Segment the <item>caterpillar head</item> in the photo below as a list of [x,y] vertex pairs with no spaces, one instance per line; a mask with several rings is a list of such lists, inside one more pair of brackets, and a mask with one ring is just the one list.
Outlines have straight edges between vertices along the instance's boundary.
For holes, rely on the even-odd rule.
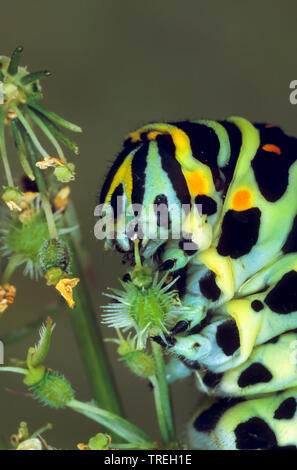
[[101,219],[96,225],[97,231],[102,229],[105,224],[106,230],[105,235],[100,237],[95,229],[96,238],[106,238],[106,247],[117,247],[125,252],[133,250],[133,239],[138,238],[141,242],[141,254],[145,257],[150,257],[163,244],[170,238],[179,247],[180,241],[185,239],[188,243],[192,243],[192,250],[193,254],[199,249],[209,246],[212,236],[211,226],[204,224],[205,220],[197,207],[186,176],[189,172],[183,166],[176,155],[177,149],[173,136],[175,126],[167,124],[151,124],[129,135],[124,143],[124,147],[112,166],[108,174],[102,189],[100,200],[100,210],[94,215],[101,215]]

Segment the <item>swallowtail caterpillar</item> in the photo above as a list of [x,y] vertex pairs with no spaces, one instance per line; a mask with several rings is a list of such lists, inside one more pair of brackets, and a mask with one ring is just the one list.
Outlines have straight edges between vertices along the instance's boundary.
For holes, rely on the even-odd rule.
[[[286,135],[279,127],[265,124],[254,124],[240,117],[232,117],[221,121],[201,121],[149,124],[129,135],[108,174],[101,193],[101,201],[114,209],[117,222],[123,217],[123,208],[116,207],[117,196],[122,196],[123,204],[136,203],[146,208],[151,204],[187,204],[190,209],[182,214],[191,239],[191,249],[185,249],[183,240],[154,239],[144,235],[141,246],[142,258],[160,258],[162,268],[179,277],[177,285],[183,304],[189,307],[187,312],[182,314],[164,345],[173,355],[168,373],[171,380],[194,372],[200,390],[206,394],[189,427],[190,448],[219,449],[297,449],[297,443],[297,220],[297,139]],[[131,252],[131,237],[107,241],[108,246],[115,246],[122,252]],[[193,210],[197,203],[202,206],[202,211]]]

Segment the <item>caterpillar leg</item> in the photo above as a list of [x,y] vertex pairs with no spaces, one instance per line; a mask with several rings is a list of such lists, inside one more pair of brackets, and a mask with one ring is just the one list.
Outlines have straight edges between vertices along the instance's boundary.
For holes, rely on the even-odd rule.
[[280,449],[293,450],[297,449],[297,388],[274,395],[245,401],[239,398],[233,399],[207,399],[199,408],[189,426],[188,434],[190,443],[190,448],[218,450],[268,449],[275,450]]

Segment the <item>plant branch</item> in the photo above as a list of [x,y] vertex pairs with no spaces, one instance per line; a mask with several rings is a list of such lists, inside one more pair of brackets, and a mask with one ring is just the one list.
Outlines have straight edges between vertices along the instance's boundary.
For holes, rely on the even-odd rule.
[[81,402],[77,400],[72,400],[67,406],[72,409],[86,416],[99,423],[127,441],[133,443],[137,442],[139,443],[143,441],[147,443],[153,444],[149,436],[143,431],[139,428],[123,418],[115,414],[90,404]]
[[154,358],[156,371],[156,375],[152,379],[153,384],[154,388],[154,392],[155,402],[159,425],[163,440],[165,444],[169,444],[169,443],[174,441],[175,436],[169,392],[168,385],[166,378],[163,356],[162,349],[156,342],[152,341],[152,350]]

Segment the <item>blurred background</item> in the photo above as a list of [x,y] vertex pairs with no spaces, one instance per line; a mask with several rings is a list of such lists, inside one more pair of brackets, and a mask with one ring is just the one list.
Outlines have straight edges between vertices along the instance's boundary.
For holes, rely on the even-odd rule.
[[[55,0],[39,2],[35,0],[14,0],[1,5],[1,54],[9,56],[16,46],[23,45],[24,51],[21,63],[33,71],[48,69],[54,76],[42,82],[46,106],[83,127],[84,133],[75,137],[80,146],[80,156],[71,158],[76,163],[77,179],[71,186],[83,233],[84,242],[90,252],[98,284],[92,288],[93,301],[99,317],[100,305],[107,303],[101,294],[109,286],[118,287],[117,279],[124,271],[119,254],[103,252],[103,244],[95,239],[93,232],[95,220],[93,213],[97,198],[106,173],[121,145],[123,137],[130,131],[147,122],[190,119],[220,119],[230,115],[239,115],[254,121],[279,124],[288,133],[297,135],[297,107],[289,102],[289,83],[297,78],[296,55],[296,25],[297,3],[287,0],[252,1],[152,0],[148,2],[137,0]],[[19,376],[3,373],[0,377],[0,435],[7,438],[16,431],[20,421],[27,421],[32,432],[48,422],[53,423],[55,429],[44,435],[50,444],[59,448],[75,448],[78,442],[85,442],[99,430],[98,425],[68,410],[55,411],[41,406],[29,398],[11,391],[25,391]],[[89,400],[91,395],[66,308],[55,320],[57,324],[47,365],[64,373],[72,383],[80,400]],[[0,338],[45,314],[45,306],[55,300],[56,293],[43,283],[24,279],[20,270],[14,280],[18,289],[16,301],[1,318]],[[136,378],[117,361],[114,345],[108,348],[127,417],[153,435],[158,436],[152,395],[147,383]],[[173,387],[176,418],[180,435],[185,432],[187,422],[199,397],[191,379]],[[5,348],[6,359],[10,357],[24,358],[27,350],[38,339],[37,332]],[[103,330],[105,338],[113,335],[112,330]],[[0,184],[5,183],[1,167]]]

